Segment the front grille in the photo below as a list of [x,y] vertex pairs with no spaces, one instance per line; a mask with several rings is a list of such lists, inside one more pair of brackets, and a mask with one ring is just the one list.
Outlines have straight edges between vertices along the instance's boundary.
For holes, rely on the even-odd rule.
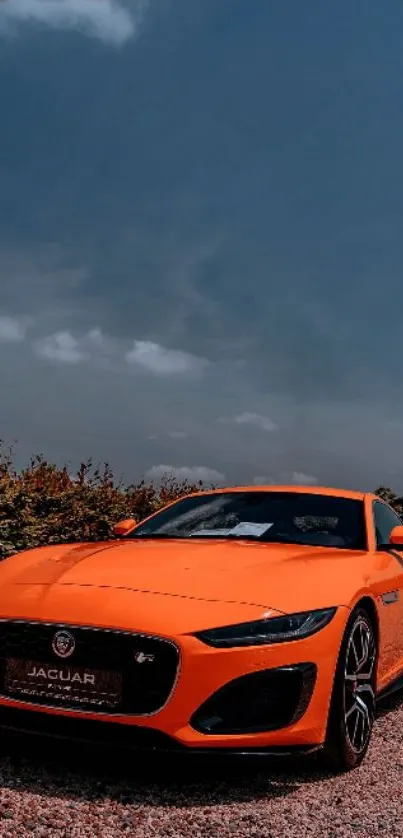
[[[175,684],[179,662],[179,654],[176,646],[166,639],[113,630],[71,626],[63,624],[17,621],[0,621],[0,695],[37,704],[106,713],[140,715],[156,713],[167,701]],[[27,694],[14,680],[12,691],[7,674],[7,660],[12,660],[14,671],[22,660],[49,665],[66,673],[75,670],[105,673],[110,672],[119,684],[119,691],[115,693],[114,702],[103,702],[102,692],[97,705],[86,689],[82,689],[81,695],[47,695],[45,700],[43,689],[41,694]],[[51,648],[55,633],[60,630],[67,630],[74,636],[75,644],[74,653],[67,659],[60,659]],[[134,658],[140,654],[140,663]]]

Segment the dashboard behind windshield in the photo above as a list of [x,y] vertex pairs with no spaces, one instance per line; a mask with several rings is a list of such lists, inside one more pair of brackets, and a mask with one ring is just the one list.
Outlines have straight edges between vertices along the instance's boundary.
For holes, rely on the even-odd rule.
[[252,491],[234,491],[219,493],[208,493],[183,498],[169,507],[162,510],[132,531],[129,538],[173,538],[184,539],[217,538],[300,544],[360,550],[366,548],[364,505],[360,500],[321,494],[298,492]]

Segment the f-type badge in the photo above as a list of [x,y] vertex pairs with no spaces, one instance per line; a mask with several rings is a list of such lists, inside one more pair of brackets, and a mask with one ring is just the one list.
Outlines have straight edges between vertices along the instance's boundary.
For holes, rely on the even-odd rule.
[[150,663],[154,661],[155,657],[153,654],[146,654],[141,651],[139,651],[135,653],[134,658],[136,662],[137,663],[141,664],[146,662]]
[[68,630],[60,630],[55,633],[52,642],[52,651],[60,658],[65,659],[71,657],[75,650],[76,643],[73,635]]

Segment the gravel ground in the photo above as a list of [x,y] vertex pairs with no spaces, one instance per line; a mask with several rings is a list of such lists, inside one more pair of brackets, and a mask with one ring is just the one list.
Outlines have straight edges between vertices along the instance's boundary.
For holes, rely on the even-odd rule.
[[[340,836],[370,837],[378,833],[388,838],[403,835],[403,697],[392,699],[378,715],[372,747],[364,765],[354,772],[336,777],[318,774],[311,762],[265,766],[228,763],[217,765],[218,760],[182,766],[145,761],[139,766],[110,754],[81,756],[59,751],[44,751],[36,745],[42,755],[17,753],[14,747],[4,746],[0,758],[0,838],[23,838],[27,836],[42,838],[117,838],[124,835],[133,838],[149,838],[157,836],[187,836],[191,838],[223,838],[227,836],[257,838],[290,838],[294,835],[333,838]],[[80,769],[73,768],[80,761]]]

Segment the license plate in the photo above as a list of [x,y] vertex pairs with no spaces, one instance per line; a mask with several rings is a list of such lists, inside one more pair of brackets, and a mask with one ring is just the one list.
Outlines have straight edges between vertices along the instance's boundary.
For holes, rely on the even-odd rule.
[[34,700],[41,700],[69,704],[82,704],[97,707],[116,708],[120,705],[122,696],[122,677],[120,672],[100,670],[84,667],[52,664],[26,660],[10,659],[7,662],[4,683],[4,692],[11,697],[19,697]]

